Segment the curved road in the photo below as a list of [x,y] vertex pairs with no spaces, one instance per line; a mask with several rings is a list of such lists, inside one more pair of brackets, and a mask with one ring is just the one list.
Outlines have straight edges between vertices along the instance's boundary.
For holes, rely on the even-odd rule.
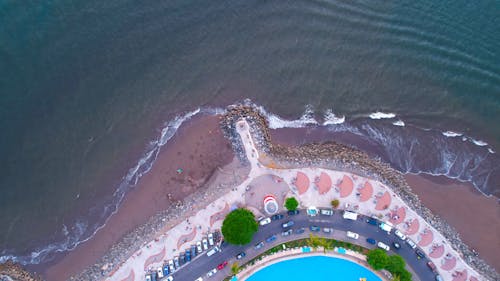
[[[231,264],[236,261],[235,256],[241,252],[246,252],[246,257],[238,261],[240,265],[244,264],[251,259],[268,249],[286,241],[309,237],[310,231],[308,226],[315,225],[322,228],[321,232],[315,232],[315,235],[328,238],[332,238],[349,242],[371,249],[377,247],[366,242],[367,236],[382,242],[392,247],[390,253],[395,253],[401,255],[405,260],[413,275],[412,280],[435,280],[435,274],[426,265],[428,258],[418,259],[415,250],[411,249],[408,245],[393,234],[388,234],[377,226],[366,223],[366,217],[359,215],[357,221],[346,220],[342,218],[342,211],[335,211],[333,216],[316,215],[315,217],[307,216],[305,210],[300,210],[300,214],[291,216],[284,214],[284,219],[273,221],[269,224],[264,226],[260,226],[251,243],[243,246],[227,245],[222,245],[222,251],[209,257],[203,252],[190,262],[184,265],[173,274],[174,280],[196,280],[199,276],[206,280],[221,280],[231,274],[230,269]],[[294,234],[284,237],[280,235],[283,230],[281,224],[292,219],[295,223],[292,229],[306,228],[306,231],[302,234]],[[228,265],[224,270],[217,272],[212,278],[207,277],[207,272],[215,267],[224,261],[229,261]],[[276,233],[277,239],[270,243],[265,243],[265,246],[258,250],[254,250],[254,245],[274,234]],[[349,239],[346,235],[347,230],[358,233],[360,236],[358,240]],[[323,233],[323,227],[333,228],[333,233]],[[397,242],[401,245],[401,249],[395,249],[391,243]]]

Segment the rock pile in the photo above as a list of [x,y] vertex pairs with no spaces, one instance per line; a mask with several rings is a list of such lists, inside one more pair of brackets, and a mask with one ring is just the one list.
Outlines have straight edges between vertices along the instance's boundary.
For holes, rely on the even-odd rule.
[[226,113],[221,118],[220,124],[226,137],[230,140],[235,151],[242,161],[248,162],[245,155],[242,142],[236,130],[236,122],[244,118],[249,124],[253,139],[259,151],[264,153],[271,157],[278,167],[289,168],[296,168],[312,166],[344,171],[376,180],[383,183],[389,187],[397,194],[415,211],[443,235],[457,252],[461,254],[465,261],[487,278],[493,280],[500,280],[500,275],[490,266],[476,255],[460,238],[458,234],[446,221],[435,215],[428,209],[422,205],[418,197],[414,194],[401,173],[379,159],[372,158],[366,153],[349,146],[333,142],[307,144],[299,147],[291,147],[273,144],[270,137],[268,123],[264,116],[259,113],[258,109],[247,105],[235,105],[228,108]]
[[29,272],[25,270],[18,264],[17,264],[10,260],[8,260],[8,261],[2,264],[0,264],[0,281],[38,281],[43,280],[38,276],[36,276]]

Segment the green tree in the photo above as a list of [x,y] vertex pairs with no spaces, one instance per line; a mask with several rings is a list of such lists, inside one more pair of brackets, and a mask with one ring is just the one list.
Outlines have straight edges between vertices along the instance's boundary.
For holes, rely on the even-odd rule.
[[222,226],[222,233],[224,237],[225,241],[231,244],[241,245],[248,244],[252,240],[253,236],[258,229],[258,225],[252,212],[248,210],[243,208],[239,208],[229,213],[224,220]]
[[397,277],[398,275],[400,279],[400,281],[412,281],[412,275],[409,271],[405,270],[404,270],[399,273],[397,273]]
[[390,272],[394,274],[396,274],[400,273],[405,270],[405,266],[406,264],[404,260],[401,256],[397,255],[392,255],[388,257],[388,262],[385,268],[386,269]]
[[335,209],[337,209],[339,207],[340,203],[341,202],[337,199],[335,199],[331,201],[331,206]]
[[370,266],[376,270],[380,270],[385,268],[387,266],[389,258],[385,251],[381,249],[373,249],[368,252],[367,257],[367,261]]
[[286,199],[285,204],[286,209],[292,211],[296,210],[299,204],[295,197],[290,197]]
[[238,262],[234,262],[231,267],[231,271],[233,275],[235,275],[239,272],[240,268],[239,267]]

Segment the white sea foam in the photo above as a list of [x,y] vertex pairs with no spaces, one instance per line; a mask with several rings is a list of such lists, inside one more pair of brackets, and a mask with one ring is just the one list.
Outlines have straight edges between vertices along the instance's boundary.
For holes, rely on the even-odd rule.
[[470,138],[470,141],[474,143],[475,145],[480,146],[486,146],[489,144],[481,140],[477,140],[472,138]]
[[369,114],[369,118],[374,119],[388,119],[395,118],[397,114],[393,113],[376,112]]
[[324,121],[322,124],[323,126],[332,125],[336,125],[341,124],[345,122],[345,116],[341,116],[341,117],[335,115],[331,109],[329,109],[325,112],[324,117]]
[[441,133],[443,134],[443,135],[447,137],[455,137],[462,136],[463,134],[458,132],[450,131],[446,131]]
[[393,125],[398,126],[404,127],[405,125],[404,121],[400,120],[399,120],[392,122]]
[[495,154],[496,153],[492,148],[488,148],[488,150],[491,154]]
[[269,123],[269,127],[272,129],[285,128],[298,128],[305,127],[308,125],[318,125],[318,123],[314,117],[314,113],[311,105],[307,105],[305,111],[299,119],[293,120],[286,120],[275,114],[267,112],[261,105],[256,107],[267,119]]

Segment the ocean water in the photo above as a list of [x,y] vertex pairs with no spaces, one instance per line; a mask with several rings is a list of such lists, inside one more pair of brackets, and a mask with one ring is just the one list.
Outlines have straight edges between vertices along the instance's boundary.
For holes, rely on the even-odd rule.
[[382,281],[379,277],[371,271],[355,263],[343,259],[321,256],[310,256],[308,257],[297,258],[280,262],[263,268],[250,276],[246,281],[261,281],[272,280],[276,281],[299,280],[324,281],[332,281],[330,280],[342,281],[359,280],[364,277],[368,281]]
[[500,160],[497,153],[500,142],[500,35],[498,31],[500,3],[496,1],[399,1],[395,2],[351,1],[135,1],[58,0],[41,2],[0,0],[0,223],[0,261],[11,257],[24,264],[43,263],[54,257],[54,253],[70,250],[93,233],[115,209],[124,194],[153,163],[158,152],[184,120],[193,114],[211,114],[228,105],[248,98],[270,118],[272,126],[323,126],[328,130],[351,132],[379,146],[384,159],[403,172],[443,174],[472,182],[485,194],[500,195]]

